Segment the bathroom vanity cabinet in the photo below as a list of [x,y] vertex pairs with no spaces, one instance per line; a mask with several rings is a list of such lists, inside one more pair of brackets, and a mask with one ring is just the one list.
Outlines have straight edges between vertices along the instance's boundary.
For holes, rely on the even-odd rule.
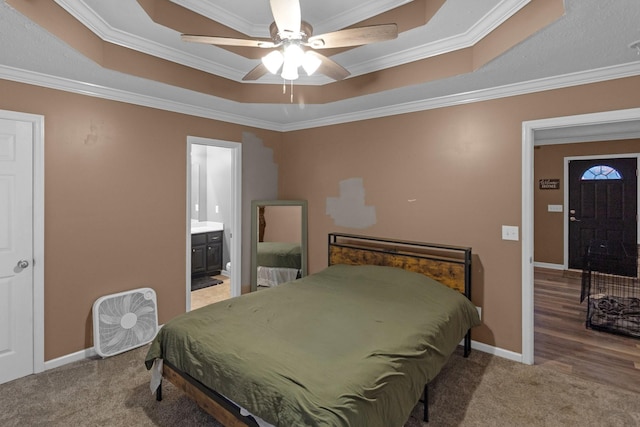
[[219,275],[222,269],[223,241],[223,231],[213,231],[211,232],[199,233],[191,235],[192,248],[191,267],[192,277],[204,275]]

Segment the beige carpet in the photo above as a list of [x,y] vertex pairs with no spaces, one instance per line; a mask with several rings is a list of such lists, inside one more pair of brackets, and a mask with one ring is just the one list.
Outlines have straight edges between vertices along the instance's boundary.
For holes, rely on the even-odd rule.
[[[431,421],[427,425],[421,422],[422,405],[418,405],[404,427],[441,426],[640,426],[640,395],[631,392],[600,385],[560,373],[541,366],[527,366],[475,351],[466,360],[457,351],[430,387],[430,403]],[[0,426],[220,426],[174,387],[165,382],[163,402],[156,402],[149,390],[149,374],[143,364],[146,346],[108,359],[83,361],[0,385]]]

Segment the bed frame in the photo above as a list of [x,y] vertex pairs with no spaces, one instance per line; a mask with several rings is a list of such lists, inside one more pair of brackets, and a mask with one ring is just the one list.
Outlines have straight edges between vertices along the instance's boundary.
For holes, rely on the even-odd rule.
[[[415,242],[337,233],[329,233],[328,238],[328,264],[371,265],[392,266],[426,275],[464,294],[467,298],[471,299],[471,248],[446,245]],[[226,427],[259,427],[255,419],[249,415],[242,415],[239,407],[220,394],[164,361],[163,366],[163,377],[182,391],[203,409]],[[423,398],[424,408],[424,421],[428,421],[428,385],[425,385]],[[464,339],[464,357],[468,357],[471,349],[471,338],[469,330]],[[162,400],[162,384],[156,390],[156,400]]]
[[[464,294],[467,298],[471,300],[471,248],[447,245],[396,240],[347,234],[329,233],[328,238],[328,261],[329,265],[339,264],[392,266],[423,274],[443,284]],[[470,331],[464,338],[464,356],[468,357],[471,347]]]

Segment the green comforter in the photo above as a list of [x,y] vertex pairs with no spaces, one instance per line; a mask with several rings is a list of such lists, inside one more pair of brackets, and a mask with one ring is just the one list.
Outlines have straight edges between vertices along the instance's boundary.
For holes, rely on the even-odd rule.
[[405,423],[422,392],[424,385],[434,378],[469,328],[480,323],[476,309],[463,295],[419,274],[389,267],[336,265],[297,281],[214,304],[179,316],[164,325],[150,347],[145,362],[149,370],[155,358],[163,358],[181,370],[272,424],[285,427],[313,426],[398,427]]
[[275,242],[259,242],[257,248],[257,265],[267,267],[293,268],[297,269],[301,269],[301,247],[299,243]]

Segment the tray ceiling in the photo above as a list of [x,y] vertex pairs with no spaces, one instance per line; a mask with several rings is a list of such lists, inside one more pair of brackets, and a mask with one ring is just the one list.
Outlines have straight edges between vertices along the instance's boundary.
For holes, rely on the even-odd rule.
[[50,85],[68,85],[70,90],[82,87],[100,97],[109,92],[113,98],[172,109],[202,116],[278,130],[290,130],[379,116],[545,89],[640,74],[640,55],[629,45],[640,39],[640,3],[636,0],[453,0],[301,1],[302,18],[312,24],[317,34],[370,23],[397,22],[400,30],[398,39],[330,53],[332,58],[350,71],[353,76],[340,83],[321,76],[301,77],[283,91],[282,79],[268,75],[255,82],[243,82],[241,78],[259,62],[259,52],[181,42],[179,33],[214,31],[209,35],[221,35],[220,30],[241,38],[268,37],[268,28],[272,20],[268,1],[246,0],[54,0],[45,11],[42,1],[5,0],[0,8],[0,37],[7,42],[0,55],[0,78],[36,80],[56,79]]

